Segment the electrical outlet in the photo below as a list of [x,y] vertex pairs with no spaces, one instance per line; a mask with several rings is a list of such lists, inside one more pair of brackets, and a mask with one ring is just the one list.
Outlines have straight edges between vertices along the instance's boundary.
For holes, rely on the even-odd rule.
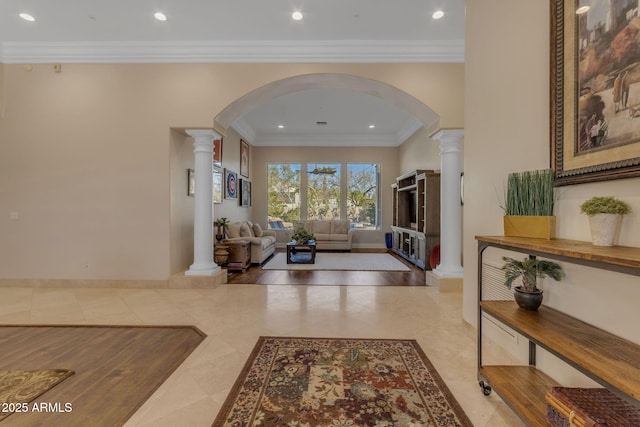
[[18,220],[19,218],[19,213],[17,212],[10,212],[9,216],[10,220]]

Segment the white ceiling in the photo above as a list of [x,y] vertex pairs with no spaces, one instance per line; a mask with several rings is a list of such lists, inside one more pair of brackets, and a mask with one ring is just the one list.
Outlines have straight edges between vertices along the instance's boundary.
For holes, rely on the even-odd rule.
[[[464,0],[122,0],[1,0],[0,5],[0,63],[132,62],[462,62],[464,54]],[[257,145],[273,145],[275,138],[286,139],[291,146],[323,140],[344,141],[333,144],[358,145],[397,145],[420,126],[414,118],[378,98],[352,91],[320,89],[289,94],[268,102],[248,113],[232,125],[246,138]],[[302,21],[291,20],[291,14],[295,9],[305,14]],[[23,11],[37,18],[35,22],[24,21],[18,15]],[[157,21],[152,15],[157,11],[163,12],[168,18],[166,22]],[[445,11],[445,16],[438,21],[430,17],[437,10]],[[326,126],[317,126],[316,121],[328,121]],[[276,128],[279,123],[285,124],[284,130]],[[369,123],[377,125],[375,129],[368,129]]]

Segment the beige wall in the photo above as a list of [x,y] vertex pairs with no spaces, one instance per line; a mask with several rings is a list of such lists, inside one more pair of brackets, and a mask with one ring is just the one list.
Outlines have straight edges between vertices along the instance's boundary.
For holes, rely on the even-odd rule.
[[439,170],[441,166],[440,161],[440,156],[439,141],[430,139],[426,129],[423,126],[400,146],[399,155],[400,175],[404,174],[413,170],[422,169],[426,169]]
[[[61,73],[55,73],[49,65],[36,65],[30,73],[20,64],[5,65],[3,69],[5,114],[0,124],[0,278],[139,279],[166,279],[186,258],[178,254],[189,246],[187,237],[178,238],[175,233],[190,220],[171,216],[189,216],[187,207],[175,209],[173,179],[183,179],[184,165],[173,158],[184,155],[171,137],[171,128],[211,128],[216,115],[232,102],[256,88],[284,78],[312,73],[340,73],[357,75],[389,84],[412,95],[440,115],[444,127],[462,127],[463,64],[63,64]],[[231,131],[222,157],[231,161],[238,156]],[[226,214],[226,203],[214,215]],[[19,219],[10,219],[14,212]]]
[[[464,289],[464,319],[471,323],[476,324],[477,248],[476,235],[502,235],[502,213],[500,205],[508,172],[549,167],[550,144],[549,127],[549,25],[550,15],[548,2],[515,2],[508,0],[481,1],[467,0],[466,22],[465,127],[465,191],[464,244],[465,266]],[[639,343],[640,331],[637,327],[640,296],[637,277],[564,264],[567,275],[561,283],[544,283],[545,303]],[[633,206],[634,213],[625,218],[619,244],[640,247],[640,194],[638,190],[640,178],[562,187],[557,189],[558,201],[556,210],[558,237],[590,241],[587,217],[578,213],[581,202],[593,195],[612,195],[621,197]],[[538,361],[560,381],[567,367],[557,368],[553,359],[542,356]],[[488,255],[490,259],[500,262],[499,255],[495,251]]]

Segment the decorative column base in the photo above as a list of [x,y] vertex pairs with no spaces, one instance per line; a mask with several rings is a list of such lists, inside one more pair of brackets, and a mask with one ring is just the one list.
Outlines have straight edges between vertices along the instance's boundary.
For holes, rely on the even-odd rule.
[[192,276],[209,276],[214,274],[221,270],[220,266],[212,262],[213,263],[201,265],[192,264],[189,269],[185,273],[185,275]]

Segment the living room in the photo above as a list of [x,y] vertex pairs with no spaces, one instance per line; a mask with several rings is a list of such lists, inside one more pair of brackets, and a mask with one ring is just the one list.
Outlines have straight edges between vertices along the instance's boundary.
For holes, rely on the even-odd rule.
[[[0,164],[2,217],[0,221],[0,282],[3,296],[2,320],[7,323],[165,323],[206,325],[210,338],[206,351],[219,357],[216,370],[201,359],[185,368],[136,417],[136,425],[151,425],[161,419],[168,425],[188,413],[201,415],[200,425],[211,421],[212,409],[203,409],[213,401],[216,412],[233,382],[233,377],[211,386],[230,367],[236,375],[247,356],[257,336],[272,334],[379,336],[411,335],[441,351],[434,362],[477,425],[517,425],[509,409],[494,396],[484,401],[475,382],[474,338],[477,317],[477,235],[502,235],[501,200],[508,172],[547,168],[551,158],[549,88],[551,18],[548,2],[492,2],[466,1],[464,56],[458,63],[314,63],[235,63],[199,64],[63,63],[59,74],[47,62],[30,68],[18,61],[0,64]],[[193,260],[193,199],[187,196],[187,169],[193,167],[193,145],[185,129],[215,129],[214,120],[225,108],[252,91],[279,80],[316,73],[336,73],[380,81],[398,88],[438,113],[442,129],[464,129],[465,194],[463,228],[464,289],[458,300],[436,303],[449,298],[426,289],[290,288],[224,287],[208,296],[198,290],[189,295],[165,289],[170,275],[186,269]],[[265,194],[260,189],[266,163],[285,161],[368,161],[382,164],[381,190],[386,191],[397,176],[414,169],[439,168],[438,149],[429,132],[421,131],[398,148],[296,149],[252,146],[250,173],[253,199],[251,209],[229,201],[214,205],[214,218],[247,219],[266,224]],[[640,342],[637,307],[640,296],[635,277],[574,266],[568,267],[565,281],[545,287],[548,303],[636,343]],[[637,176],[562,187],[557,205],[558,237],[589,241],[588,219],[580,213],[579,205],[594,194],[611,194],[629,201],[635,213],[640,211]],[[239,172],[241,135],[229,127],[224,133],[223,166]],[[382,195],[382,230],[358,232],[357,246],[383,245],[391,209]],[[538,364],[564,383],[582,385],[588,381],[547,355]],[[618,245],[640,247],[637,213],[625,218]],[[456,325],[454,340],[431,326],[445,321]],[[205,384],[196,384],[197,368],[214,372]],[[459,357],[472,367],[461,372],[450,361]],[[199,400],[191,400],[190,389],[203,389]],[[188,299],[193,311],[181,310]],[[500,254],[494,254],[491,261],[500,262]],[[211,304],[203,309],[198,298]],[[277,310],[283,317],[268,317]]]

